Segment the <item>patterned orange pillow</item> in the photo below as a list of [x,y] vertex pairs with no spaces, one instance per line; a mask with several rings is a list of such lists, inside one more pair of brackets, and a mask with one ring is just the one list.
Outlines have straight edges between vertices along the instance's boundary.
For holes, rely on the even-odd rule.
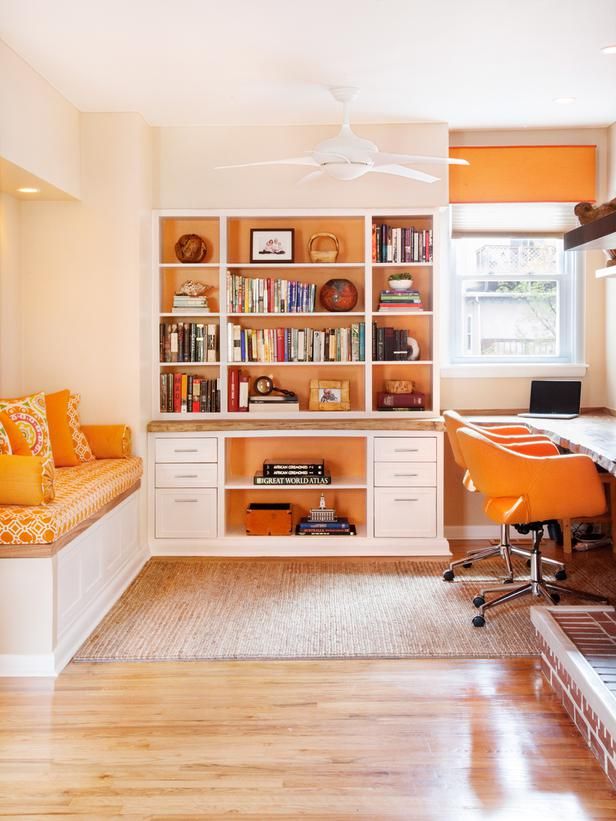
[[0,420],[0,455],[12,455],[12,450],[9,437],[7,432],[4,426]]
[[0,399],[0,412],[5,412],[18,427],[25,438],[34,456],[40,456],[43,462],[43,467],[53,474],[54,463],[50,437],[46,414],[45,394],[41,392],[29,396],[11,399]]
[[69,399],[68,408],[68,421],[71,432],[74,450],[80,462],[88,462],[96,459],[91,449],[87,439],[81,429],[79,413],[80,394],[71,394]]

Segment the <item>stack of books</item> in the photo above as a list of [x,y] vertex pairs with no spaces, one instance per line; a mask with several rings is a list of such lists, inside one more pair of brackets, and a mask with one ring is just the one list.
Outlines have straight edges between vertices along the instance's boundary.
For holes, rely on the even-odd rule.
[[284,413],[300,411],[299,399],[295,396],[273,395],[250,395],[248,409],[251,413],[262,413],[266,414],[273,413]]
[[419,291],[411,289],[405,290],[382,290],[380,293],[378,309],[381,312],[394,312],[423,311],[424,309]]
[[377,410],[382,411],[424,411],[426,406],[425,403],[425,395],[419,392],[403,393],[395,393],[377,392]]
[[209,313],[209,308],[207,296],[190,296],[174,294],[173,301],[172,312],[176,314],[193,315],[205,313]]
[[254,485],[331,485],[331,476],[325,472],[324,460],[307,462],[299,459],[294,461],[284,462],[273,460],[265,460],[263,464],[263,470],[254,474]]
[[351,524],[346,517],[339,517],[333,508],[327,508],[325,502],[324,495],[321,494],[319,506],[310,510],[310,516],[306,517],[302,517],[296,527],[296,535],[317,535],[321,536],[338,535],[356,535],[356,530],[355,525]]

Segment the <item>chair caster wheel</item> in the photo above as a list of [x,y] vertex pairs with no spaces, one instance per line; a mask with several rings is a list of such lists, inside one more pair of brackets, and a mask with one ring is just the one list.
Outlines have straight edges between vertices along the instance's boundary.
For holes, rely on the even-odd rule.
[[478,615],[474,617],[473,616],[472,623],[474,627],[481,627],[485,626],[485,619],[482,615]]
[[557,593],[551,593],[550,596],[554,604],[558,604],[560,601],[560,595]]
[[565,569],[564,568],[560,570],[558,570],[555,574],[555,579],[559,581],[562,581],[567,579],[567,574]]
[[454,571],[450,569],[449,569],[445,571],[444,571],[442,575],[444,581],[450,582],[454,580],[455,576]]
[[463,568],[467,569],[472,567],[472,562],[467,562],[462,565]]
[[513,584],[513,582],[514,580],[512,576],[511,578],[506,578],[502,580],[502,584]]
[[473,598],[472,602],[475,607],[479,608],[485,604],[485,599],[482,595],[478,595]]
[[527,559],[526,562],[526,567],[530,567],[531,563],[530,559]]

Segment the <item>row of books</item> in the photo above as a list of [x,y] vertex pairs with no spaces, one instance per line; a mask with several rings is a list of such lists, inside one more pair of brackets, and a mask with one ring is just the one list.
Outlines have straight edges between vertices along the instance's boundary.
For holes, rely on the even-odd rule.
[[388,326],[380,327],[373,323],[372,348],[372,357],[373,361],[409,361],[412,353],[412,347],[408,341],[411,331],[404,329],[400,329]]
[[237,362],[363,362],[365,358],[365,322],[353,324],[345,328],[328,328],[317,330],[310,328],[275,328],[251,329],[232,324],[228,324],[228,348],[230,361]]
[[372,224],[372,261],[379,263],[405,263],[410,262],[431,263],[433,256],[433,233],[431,229],[419,230],[412,228],[393,227],[387,224]]
[[175,362],[218,362],[219,329],[217,324],[209,324],[185,322],[177,323],[159,323],[159,348],[160,362],[166,363]]
[[160,375],[160,409],[162,413],[220,413],[220,379],[208,379],[184,373],[166,373]]
[[392,312],[423,311],[424,307],[420,292],[412,289],[402,291],[392,290],[382,290],[380,293],[378,307],[379,312]]
[[266,278],[252,278],[237,274],[227,273],[227,312],[232,313],[311,313],[315,311],[317,290],[316,285],[312,283],[305,283],[294,280],[289,280]]

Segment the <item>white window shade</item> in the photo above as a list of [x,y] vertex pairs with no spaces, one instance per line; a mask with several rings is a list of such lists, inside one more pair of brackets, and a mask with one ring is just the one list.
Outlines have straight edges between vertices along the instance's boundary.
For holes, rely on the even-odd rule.
[[451,222],[452,234],[454,238],[472,235],[500,234],[502,236],[518,235],[529,236],[558,236],[578,226],[578,221],[573,211],[575,203],[467,203],[451,205]]

